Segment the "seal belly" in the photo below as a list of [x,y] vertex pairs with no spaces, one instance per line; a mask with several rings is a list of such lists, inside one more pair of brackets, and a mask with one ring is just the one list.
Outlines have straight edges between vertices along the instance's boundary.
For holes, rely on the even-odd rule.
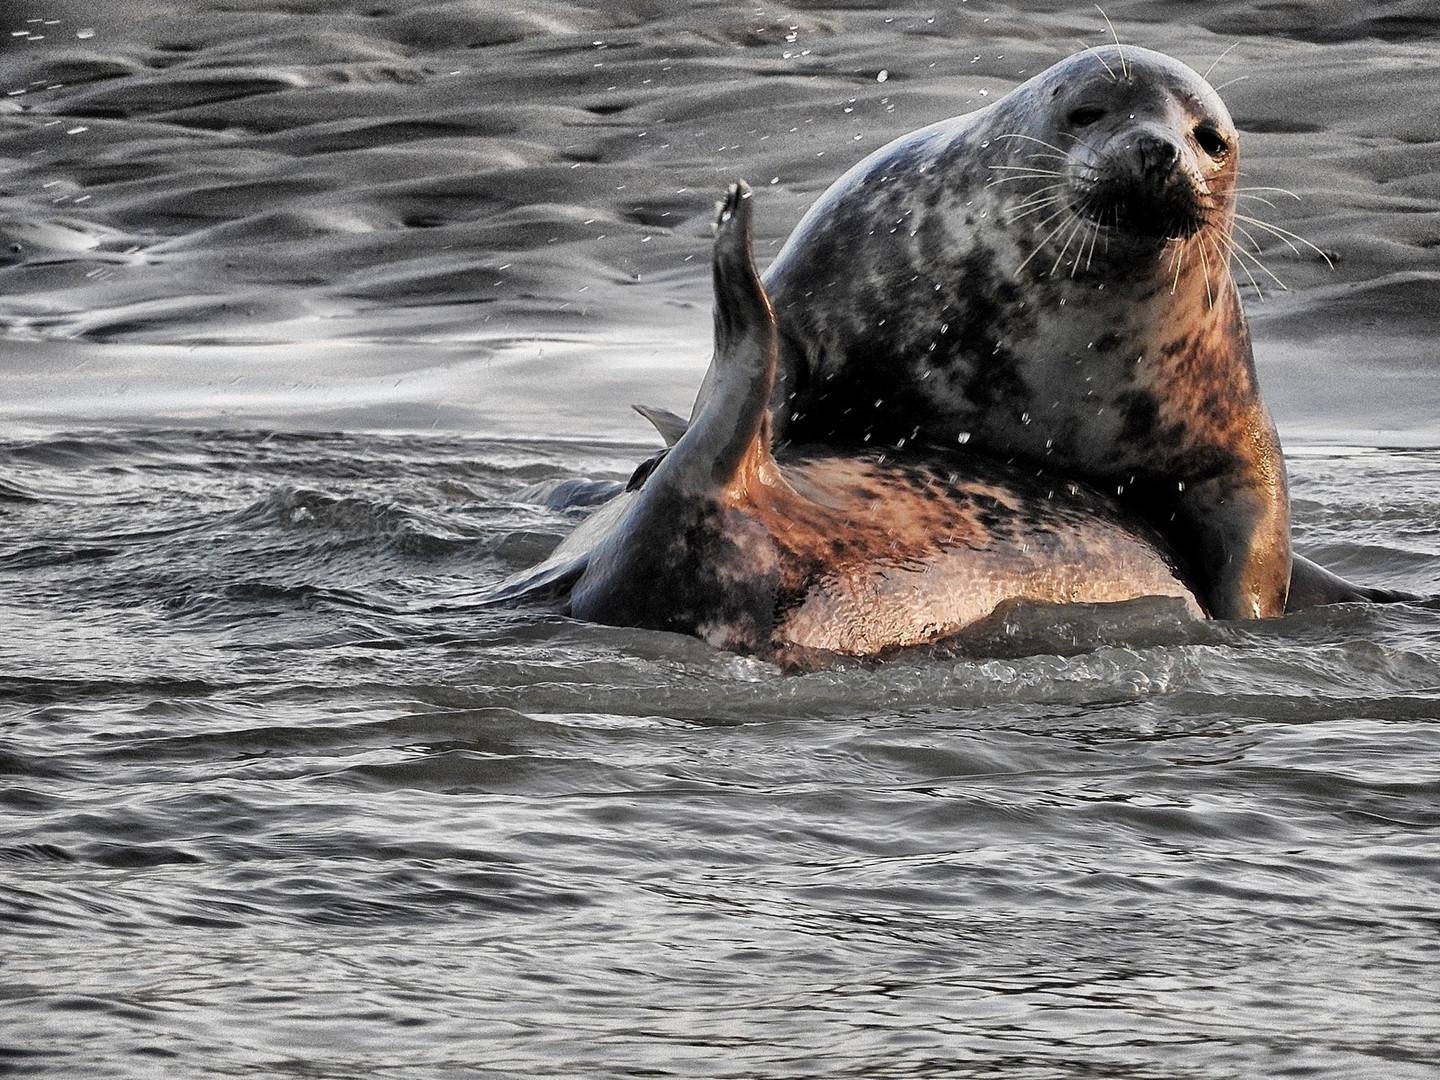
[[1110,602],[1157,594],[1184,598],[1194,616],[1203,613],[1156,534],[1088,488],[1005,466],[977,455],[956,455],[947,462],[933,453],[910,459],[876,456],[811,456],[781,462],[792,492],[755,495],[748,512],[773,535],[786,563],[806,572],[780,599],[776,642],[850,655],[873,655],[891,647],[935,642],[980,621],[1008,600],[1028,600],[1051,603]]

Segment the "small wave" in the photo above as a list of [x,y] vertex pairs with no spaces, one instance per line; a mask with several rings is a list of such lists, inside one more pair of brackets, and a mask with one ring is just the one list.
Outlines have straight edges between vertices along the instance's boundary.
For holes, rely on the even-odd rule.
[[75,703],[87,700],[103,700],[134,695],[145,695],[159,698],[203,696],[236,686],[235,682],[213,682],[191,679],[161,677],[131,679],[83,679],[30,677],[7,675],[0,677],[0,702],[19,704]]
[[46,543],[22,548],[16,551],[0,554],[0,567],[10,571],[32,570],[44,567],[57,567],[80,563],[102,561],[120,554],[122,549],[112,546],[85,544]]
[[221,526],[244,530],[268,529],[342,540],[377,538],[403,554],[419,556],[438,555],[482,542],[487,532],[481,527],[452,516],[388,500],[349,495],[337,495],[313,489],[286,487],[276,490],[228,516]]
[[39,501],[43,497],[26,486],[16,482],[0,479],[0,501],[17,502],[32,502]]
[[608,501],[624,490],[625,485],[619,481],[603,480],[592,480],[588,478],[571,477],[546,480],[532,484],[511,496],[514,501],[533,503],[558,510],[595,507]]
[[126,118],[146,115],[299,88],[311,81],[293,70],[271,68],[174,71],[141,74],[82,87],[57,95],[45,107],[46,112],[78,117],[107,118]]

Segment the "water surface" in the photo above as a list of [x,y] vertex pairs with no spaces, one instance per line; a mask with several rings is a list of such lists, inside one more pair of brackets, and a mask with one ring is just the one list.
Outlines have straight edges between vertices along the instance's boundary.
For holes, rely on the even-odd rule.
[[[629,401],[686,409],[708,355],[707,232],[713,199],[738,174],[756,184],[762,260],[831,178],[892,135],[982,104],[1106,29],[1073,3],[773,7],[434,3],[39,4],[8,8],[0,68],[0,521],[0,943],[5,974],[0,1073],[65,1077],[939,1077],[1075,1078],[1434,1077],[1439,1056],[1440,609],[1431,603],[1325,608],[1265,624],[1181,626],[1142,609],[1110,622],[1025,630],[987,656],[922,657],[797,677],[681,639],[484,606],[482,589],[542,557],[577,520],[526,493],[551,478],[622,479],[655,444]],[[1261,212],[1327,252],[1262,237],[1261,297],[1247,284],[1261,378],[1289,448],[1299,547],[1356,580],[1440,593],[1440,404],[1434,343],[1440,330],[1440,54],[1436,21],[1414,6],[1115,3],[1105,5],[1122,37],[1209,67],[1240,124],[1249,183],[1288,189]]]

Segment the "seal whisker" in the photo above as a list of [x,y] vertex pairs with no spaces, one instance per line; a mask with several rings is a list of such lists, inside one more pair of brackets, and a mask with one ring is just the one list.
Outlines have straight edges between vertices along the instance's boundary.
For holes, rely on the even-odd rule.
[[1202,79],[1208,80],[1209,76],[1216,66],[1220,64],[1229,53],[1239,46],[1240,42],[1238,41],[1228,47],[1220,53],[1202,75]]
[[1064,156],[1066,152],[1061,148],[1047,141],[1031,135],[1020,133],[1007,133],[997,136],[997,138],[1008,139],[1018,139],[1033,142],[1052,150]]
[[[1070,228],[1065,237],[1065,241],[1050,270],[1050,276],[1053,276],[1062,263],[1077,233],[1082,232],[1088,220],[1084,215],[1076,214],[1071,223]],[[1076,265],[1079,260],[1078,252],[1075,261],[1071,267],[1071,276],[1073,277]]]
[[1258,255],[1247,250],[1231,238],[1224,238],[1232,253],[1241,260],[1242,267],[1247,266],[1244,260],[1248,260],[1272,279],[1280,289],[1288,291],[1288,286],[1264,262]]
[[1110,76],[1112,82],[1119,82],[1119,78],[1115,75],[1114,71],[1099,52],[1095,46],[1091,45],[1080,38],[1076,38],[1077,43],[1081,44],[1087,52],[1092,53],[1105,69]]
[[1032,166],[997,165],[992,164],[986,168],[996,171],[1020,172],[1032,175],[1055,176],[1065,176],[1066,174],[1060,170],[1048,169]]
[[1050,193],[1059,190],[1068,190],[1070,185],[1066,183],[1053,183],[1043,185],[1030,191],[1017,200],[1015,206],[1026,206],[1034,202],[1045,199],[1054,198]]
[[[1077,218],[1081,222],[1080,240],[1075,259],[1071,265],[1071,277],[1074,277],[1080,266],[1081,259],[1084,258],[1086,270],[1090,268],[1097,240],[1102,229],[1091,200],[1087,198],[1076,208]],[[1089,252],[1086,251],[1087,241],[1089,245]]]
[[1241,75],[1217,86],[1213,87],[1216,93],[1231,85],[1233,85],[1241,81],[1245,81],[1249,79],[1249,75]]
[[1194,244],[1199,258],[1205,283],[1208,308],[1213,309],[1215,304],[1215,296],[1211,281],[1209,264],[1203,243]]
[[[1044,184],[1031,190],[1020,199],[1021,203],[1044,196],[1046,193],[1058,190],[1066,190],[1070,189],[1070,183],[1063,182]],[[1004,180],[995,180],[993,184],[1004,182]],[[1008,179],[1023,179],[1021,178],[1004,178]]]
[[[1004,183],[1025,180],[1039,180],[1045,177],[1027,176],[1017,176],[994,178],[988,179],[985,185],[987,188],[997,186]],[[1069,184],[1062,183],[1045,185],[1040,190],[1052,190],[1058,187],[1065,187]]]
[[[1032,251],[1016,268],[1016,274],[1020,273],[1049,242],[1066,226],[1067,222],[1062,220],[1060,224],[1043,237]],[[1057,218],[1061,218],[1071,210],[1067,201],[1060,209],[1038,223],[1037,228],[1043,228]]]
[[1014,220],[1021,216],[1027,215],[1063,200],[1067,197],[1064,192],[1056,193],[1056,187],[1063,188],[1063,185],[1052,185],[1044,191],[1036,192],[1006,208],[1014,212],[1009,220]]
[[[1021,268],[1028,262],[1066,227],[1067,222],[1063,220],[1051,230],[1040,240],[1035,249],[1027,259],[1021,264]],[[1036,225],[1037,230],[1043,229],[1053,221],[1062,218],[1067,214],[1073,214],[1073,210],[1068,201],[1064,201],[1059,209],[1039,221]]]
[[1066,242],[1057,260],[1063,259],[1075,237],[1079,236],[1079,243],[1074,257],[1069,264],[1069,276],[1073,279],[1078,271],[1081,259],[1084,254],[1087,234],[1092,220],[1084,215],[1077,215],[1075,226],[1067,237]]
[[1280,239],[1298,255],[1301,254],[1294,242],[1301,244],[1316,252],[1333,270],[1334,264],[1330,257],[1319,247],[1298,234],[1249,215],[1244,215],[1237,212],[1235,216],[1237,223],[1241,221],[1265,230]]
[[1114,40],[1122,71],[1126,80],[1129,81],[1130,75],[1121,43],[1117,33],[1109,17],[1099,3],[1093,5],[1101,15]]
[[1250,244],[1254,249],[1256,253],[1262,250],[1262,246],[1251,232],[1240,222],[1235,222],[1233,226],[1234,230],[1239,232]]
[[[1226,263],[1230,262],[1233,254],[1233,245],[1221,247],[1223,238],[1213,238],[1209,241],[1219,260]],[[1264,294],[1257,281],[1247,265],[1242,261],[1236,259],[1259,298],[1264,299]]]
[[[1083,222],[1077,221],[1072,223],[1071,227],[1059,252],[1047,275],[1053,278],[1061,265],[1077,231],[1083,226]],[[1072,262],[1070,276],[1074,277],[1074,262]]]
[[1010,209],[1017,212],[1012,214],[1008,220],[1013,221],[1065,200],[1065,194],[1052,194],[1056,187],[1064,187],[1064,185],[1052,185],[1043,192],[1037,192],[1014,204]]
[[1262,191],[1280,193],[1288,196],[1298,201],[1303,201],[1299,195],[1290,189],[1274,186],[1247,186],[1236,187],[1235,192],[1239,194]]
[[[1066,204],[1057,214],[1068,208],[1068,200],[1061,196],[1052,196],[1044,201],[1010,216],[1006,219],[1007,223],[1013,223],[1025,217],[1048,209],[1058,204]],[[1043,227],[1048,221],[1053,219],[1053,217],[1045,219],[1039,223],[1039,227]]]
[[[1090,270],[1099,238],[1104,231],[1104,227],[1099,219],[1091,218],[1091,224],[1093,231],[1091,236],[1090,251],[1086,261],[1086,269]],[[1108,234],[1106,240],[1108,251]]]
[[1171,265],[1174,271],[1174,275],[1171,290],[1171,296],[1176,295],[1183,267],[1184,257],[1187,245],[1183,242],[1174,245],[1175,249]]
[[[1068,189],[1070,185],[1063,183],[1045,184],[1022,193],[1018,201],[1025,203],[1037,198],[1048,197],[1048,193],[1062,189]],[[998,186],[1007,181],[1003,180],[996,180],[985,184],[987,188]],[[1038,178],[1025,177],[1032,180]],[[1020,178],[1007,178],[1011,179],[1022,179]]]

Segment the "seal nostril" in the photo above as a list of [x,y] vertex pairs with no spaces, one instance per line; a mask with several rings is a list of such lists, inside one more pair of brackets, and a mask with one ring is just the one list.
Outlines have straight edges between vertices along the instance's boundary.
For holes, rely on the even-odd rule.
[[1174,168],[1179,158],[1179,147],[1171,140],[1153,136],[1146,136],[1136,140],[1135,149],[1142,172],[1147,175],[1168,175]]

